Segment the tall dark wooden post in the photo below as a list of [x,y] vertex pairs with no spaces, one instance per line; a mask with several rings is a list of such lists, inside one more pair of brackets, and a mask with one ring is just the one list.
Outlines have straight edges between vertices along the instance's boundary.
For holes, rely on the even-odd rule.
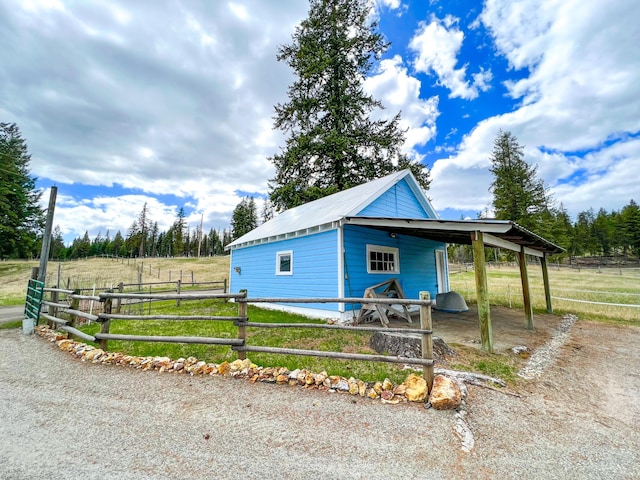
[[553,308],[552,303],[550,286],[546,256],[546,252],[540,260],[541,264],[545,296],[546,305],[546,309],[547,313],[552,314],[553,312]]
[[[432,331],[432,325],[431,306],[420,305],[420,328],[423,330],[428,330]],[[422,334],[421,346],[422,358],[433,360],[433,352],[432,333],[427,334]],[[433,364],[423,366],[423,376],[427,384],[427,393],[430,393],[432,389],[434,380],[434,365]],[[420,291],[420,300],[430,300],[430,293],[427,291]]]
[[493,354],[491,319],[490,316],[490,306],[487,281],[486,265],[484,249],[483,233],[479,231],[471,233],[473,250],[475,277],[476,283],[477,300],[479,323],[482,349]]
[[[112,298],[110,297],[105,299],[104,306],[103,310],[105,314],[112,314]],[[108,334],[110,331],[110,319],[106,319],[101,325],[100,333]],[[106,352],[108,349],[108,339],[100,339],[99,342],[101,349]],[[112,293],[111,289],[108,293]]]
[[526,322],[526,328],[530,330],[534,329],[533,320],[533,313],[530,292],[525,249],[522,245],[519,255],[520,270],[522,287],[524,307]]

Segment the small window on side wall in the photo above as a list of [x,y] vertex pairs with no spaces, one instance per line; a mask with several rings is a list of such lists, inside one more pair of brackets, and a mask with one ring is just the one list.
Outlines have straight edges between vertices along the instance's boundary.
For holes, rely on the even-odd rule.
[[293,275],[293,250],[277,252],[276,257],[276,275]]
[[371,245],[367,245],[367,273],[400,273],[399,260],[399,249],[391,247]]

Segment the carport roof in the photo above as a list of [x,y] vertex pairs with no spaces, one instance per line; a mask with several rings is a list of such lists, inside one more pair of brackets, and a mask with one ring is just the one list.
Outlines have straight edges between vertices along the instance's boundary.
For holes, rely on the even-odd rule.
[[390,218],[366,217],[344,217],[343,224],[363,226],[395,233],[450,243],[461,244],[471,244],[473,232],[483,232],[483,242],[487,245],[517,251],[524,247],[527,254],[540,256],[544,253],[548,254],[561,253],[564,249],[511,221],[501,220],[463,220],[459,221],[434,219]]

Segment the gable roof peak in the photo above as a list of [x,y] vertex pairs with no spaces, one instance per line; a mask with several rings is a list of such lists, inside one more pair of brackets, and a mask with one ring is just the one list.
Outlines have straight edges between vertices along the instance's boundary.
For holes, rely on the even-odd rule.
[[236,246],[241,244],[310,228],[338,221],[346,217],[356,215],[390,188],[405,178],[417,197],[422,197],[425,201],[427,206],[433,211],[427,198],[409,169],[405,169],[371,181],[298,206],[284,211],[265,223],[231,243],[228,247]]

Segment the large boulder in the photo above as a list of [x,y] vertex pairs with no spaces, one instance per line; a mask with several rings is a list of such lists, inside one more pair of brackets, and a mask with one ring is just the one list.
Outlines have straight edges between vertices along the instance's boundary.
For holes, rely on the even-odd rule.
[[422,377],[414,374],[410,374],[405,381],[404,384],[406,387],[404,394],[406,399],[411,402],[421,402],[425,400],[427,396],[427,384],[426,380]]
[[430,403],[434,409],[443,410],[455,409],[461,404],[462,398],[462,394],[460,389],[456,380],[450,378],[443,375],[437,375],[434,380],[433,386],[430,395]]

